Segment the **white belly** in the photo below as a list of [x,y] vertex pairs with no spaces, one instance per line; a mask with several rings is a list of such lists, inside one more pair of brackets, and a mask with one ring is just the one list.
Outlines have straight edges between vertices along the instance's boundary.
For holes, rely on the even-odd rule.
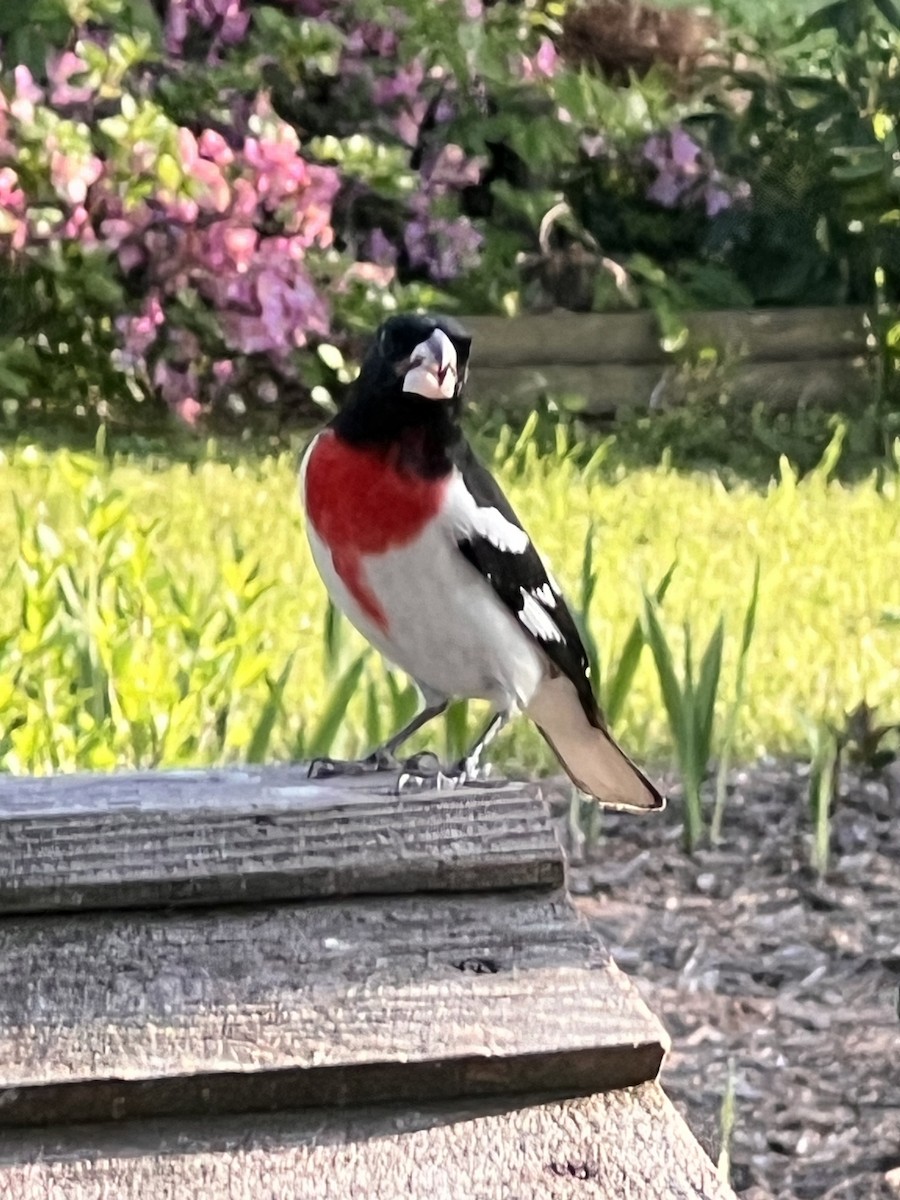
[[307,521],[307,531],[313,556],[332,598],[351,622],[384,656],[414,678],[427,691],[443,698],[482,698],[502,709],[522,709],[529,703],[546,673],[546,660],[537,645],[499,601],[489,584],[466,562],[445,529],[434,525],[411,545],[361,559],[363,577],[387,617],[388,627],[385,632],[363,611],[335,570],[330,553]]

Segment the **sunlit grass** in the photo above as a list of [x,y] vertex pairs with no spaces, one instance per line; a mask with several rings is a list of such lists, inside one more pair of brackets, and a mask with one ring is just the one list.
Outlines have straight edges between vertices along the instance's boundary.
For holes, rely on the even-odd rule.
[[[252,752],[277,760],[322,748],[324,719],[336,685],[354,666],[364,644],[349,628],[329,651],[325,640],[326,596],[310,559],[297,502],[293,455],[188,465],[70,454],[20,446],[0,461],[0,768],[25,771],[240,760]],[[741,630],[758,556],[761,570],[756,630],[734,746],[735,758],[807,750],[804,717],[838,719],[861,699],[896,711],[900,631],[885,615],[900,610],[900,498],[896,478],[842,487],[821,472],[798,483],[788,468],[766,493],[740,486],[728,490],[715,476],[646,469],[626,474],[606,468],[601,453],[589,464],[562,440],[555,452],[540,458],[526,439],[514,452],[511,434],[499,442],[496,468],[524,522],[574,600],[578,598],[587,530],[594,524],[593,569],[598,573],[589,613],[602,664],[616,661],[641,607],[641,584],[654,588],[674,558],[677,565],[660,613],[678,651],[677,631],[688,620],[696,645],[706,644],[722,611],[726,620],[718,726],[722,729],[733,694]],[[359,753],[411,705],[400,675],[389,689],[376,654],[365,659],[355,695],[329,746],[333,753]],[[622,708],[617,731],[636,756],[658,763],[671,758],[668,728],[651,655],[645,650]],[[531,769],[550,766],[543,743],[523,719],[505,735],[494,756]],[[472,728],[483,717],[472,705]]]

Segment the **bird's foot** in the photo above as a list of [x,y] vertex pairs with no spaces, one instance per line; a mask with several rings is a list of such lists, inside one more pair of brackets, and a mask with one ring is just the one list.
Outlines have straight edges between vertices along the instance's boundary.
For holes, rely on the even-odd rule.
[[308,774],[309,779],[329,778],[343,776],[359,776],[397,770],[402,766],[391,754],[381,750],[377,750],[364,759],[356,760],[338,760],[323,756],[314,759],[309,763]]
[[474,758],[463,759],[450,766],[444,766],[432,752],[425,752],[413,756],[403,763],[397,786],[397,794],[427,790],[449,790],[466,785],[477,785],[487,780],[491,770],[490,765],[480,765]]

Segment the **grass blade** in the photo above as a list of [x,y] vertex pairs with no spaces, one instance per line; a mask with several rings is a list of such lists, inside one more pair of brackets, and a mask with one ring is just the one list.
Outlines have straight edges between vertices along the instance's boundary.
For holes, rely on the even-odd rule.
[[330,692],[325,710],[307,743],[306,753],[311,758],[329,755],[351,699],[357,689],[369,652],[367,648],[350,665],[339,678]]
[[743,705],[746,687],[746,669],[750,646],[755,632],[759,593],[760,561],[757,557],[750,600],[745,614],[738,660],[734,699],[728,713],[716,777],[714,810],[710,828],[710,838],[714,845],[720,841],[727,791],[727,779],[740,710]]
[[469,732],[468,711],[469,705],[467,700],[458,700],[451,704],[444,717],[445,751],[448,763],[453,763],[464,757],[468,750]]
[[381,698],[376,680],[372,678],[370,673],[366,680],[365,689],[365,718],[364,722],[366,745],[373,749],[381,745],[384,738],[383,731]]
[[328,599],[326,606],[323,628],[324,656],[325,671],[330,674],[336,670],[340,660],[343,637],[343,618],[339,609]]
[[595,694],[600,696],[601,688],[601,665],[598,645],[590,626],[590,610],[598,580],[598,574],[594,567],[593,545],[596,527],[592,520],[589,525],[585,538],[582,556],[580,588],[580,601],[576,621],[586,651],[592,684]]
[[262,763],[265,759],[277,717],[283,710],[283,695],[294,663],[295,653],[291,653],[283,669],[275,681],[266,674],[266,683],[269,693],[248,745],[246,759],[248,763]]
[[715,706],[720,677],[724,636],[724,620],[721,616],[707,646],[701,664],[694,702],[696,738],[695,749],[698,780],[702,777],[707,768],[711,752],[712,736],[715,714]]
[[673,656],[657,614],[655,603],[644,590],[643,596],[644,602],[643,613],[646,639],[650,647],[656,666],[663,700],[679,759],[685,750],[684,707],[684,698],[676,675]]
[[[639,618],[634,621],[624,645],[621,654],[605,690],[604,709],[609,725],[614,728],[617,723],[632,685],[642,654],[645,643],[644,631]],[[677,559],[673,561],[654,591],[654,600],[658,606],[663,600],[675,570]],[[600,682],[598,676],[595,681],[595,689],[599,689]]]

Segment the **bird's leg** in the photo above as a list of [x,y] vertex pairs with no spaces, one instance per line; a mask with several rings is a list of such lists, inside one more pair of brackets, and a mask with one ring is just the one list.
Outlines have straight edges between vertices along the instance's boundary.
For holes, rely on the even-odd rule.
[[441,715],[446,711],[449,702],[445,699],[426,705],[411,721],[371,754],[368,759],[377,759],[388,758],[395,766],[394,753],[398,747],[427,723],[436,717]]
[[494,714],[483,731],[464,758],[457,765],[456,770],[460,777],[461,782],[477,779],[480,769],[482,755],[486,749],[508,722],[511,714],[507,711],[501,711]]
[[362,760],[335,760],[325,757],[314,759],[309,765],[308,778],[343,775],[358,775],[373,772],[396,770],[400,765],[393,754],[398,747],[433,718],[442,714],[448,706],[448,701],[445,700],[426,705],[410,722]]
[[436,769],[429,771],[421,760],[424,756],[420,756],[418,761],[411,760],[405,764],[405,768],[398,781],[398,791],[423,787],[434,787],[438,789],[456,786],[477,780],[482,756],[484,751],[510,719],[510,712],[502,711],[494,714],[465,757],[452,767],[446,769],[435,763]]

